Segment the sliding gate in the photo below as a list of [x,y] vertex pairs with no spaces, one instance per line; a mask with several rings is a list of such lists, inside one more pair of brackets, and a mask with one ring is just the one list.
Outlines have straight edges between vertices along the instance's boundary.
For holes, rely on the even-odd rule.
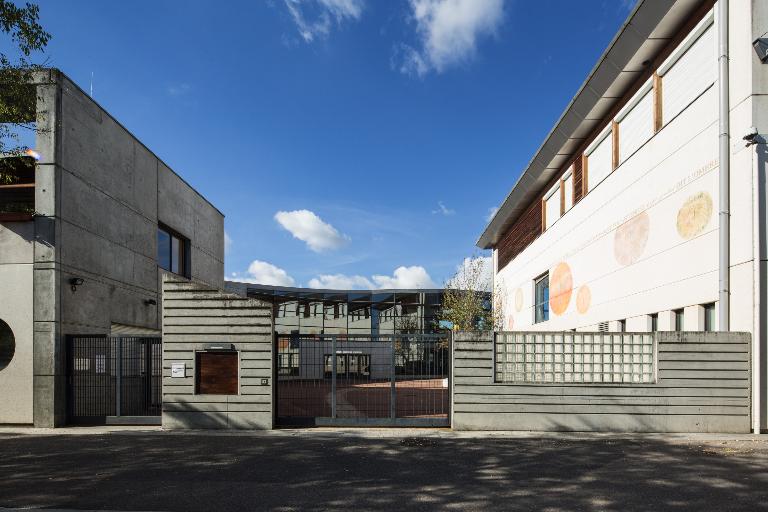
[[328,335],[310,336],[295,334],[276,336],[276,420],[278,425],[349,426],[449,426],[449,376],[450,356],[449,337],[444,334],[360,335]]
[[73,335],[66,338],[67,352],[67,395],[68,422],[76,424],[159,424],[162,404],[162,339],[158,337],[118,337]]

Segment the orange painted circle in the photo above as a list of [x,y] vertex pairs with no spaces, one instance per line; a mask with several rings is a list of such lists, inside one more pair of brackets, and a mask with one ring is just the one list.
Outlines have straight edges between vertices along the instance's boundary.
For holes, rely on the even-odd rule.
[[576,300],[577,311],[581,314],[584,314],[588,311],[591,304],[591,292],[590,288],[586,285],[582,285],[578,290]]
[[688,198],[678,212],[677,221],[677,229],[680,236],[684,239],[690,239],[703,232],[712,217],[713,207],[713,202],[711,196],[705,192],[701,192]]
[[573,289],[573,280],[571,270],[567,263],[561,262],[555,267],[550,276],[550,307],[552,312],[557,315],[562,315],[567,309],[570,302]]
[[522,308],[523,304],[523,294],[522,289],[518,288],[517,287],[515,294],[515,311],[520,312]]
[[650,221],[648,214],[645,212],[641,212],[622,224],[616,230],[614,238],[614,255],[617,262],[622,265],[626,266],[631,264],[638,260],[644,251],[648,240]]

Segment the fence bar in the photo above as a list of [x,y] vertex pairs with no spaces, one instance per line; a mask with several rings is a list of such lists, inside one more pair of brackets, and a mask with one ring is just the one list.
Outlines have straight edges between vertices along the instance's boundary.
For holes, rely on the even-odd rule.
[[332,388],[331,392],[332,408],[331,417],[335,419],[337,416],[337,336],[332,336],[332,353],[331,357],[332,361]]
[[396,407],[397,403],[396,390],[396,355],[395,351],[396,345],[396,341],[393,337],[390,344],[391,350],[390,380],[390,418],[394,421],[396,417]]

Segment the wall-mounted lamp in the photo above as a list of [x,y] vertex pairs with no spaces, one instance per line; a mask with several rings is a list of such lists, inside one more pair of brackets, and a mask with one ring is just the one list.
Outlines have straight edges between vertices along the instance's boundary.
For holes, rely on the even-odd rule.
[[157,305],[157,303],[155,299],[145,299],[144,302],[144,304],[148,306],[151,305]]
[[757,38],[753,43],[753,47],[762,63],[768,63],[768,38]]
[[69,279],[69,283],[71,287],[71,289],[74,293],[76,291],[78,286],[82,285],[84,283],[84,279],[79,277],[73,277]]

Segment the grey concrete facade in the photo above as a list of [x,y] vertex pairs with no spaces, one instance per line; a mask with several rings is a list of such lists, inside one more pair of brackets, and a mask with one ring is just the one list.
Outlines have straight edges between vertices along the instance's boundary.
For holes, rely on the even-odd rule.
[[[195,282],[182,281],[168,274],[163,283],[163,399],[162,426],[167,429],[272,429],[273,423],[273,327],[272,304],[265,301],[238,296]],[[222,345],[233,345],[239,361],[238,392],[234,394],[200,394],[195,384],[196,366],[196,354],[209,348],[211,344]],[[172,365],[184,365],[184,376],[172,376]]]
[[[655,332],[657,376],[654,383],[627,384],[559,383],[518,383],[500,382],[496,374],[498,363],[494,334],[490,332],[457,333],[454,338],[452,369],[452,427],[458,430],[610,431],[633,432],[716,432],[749,433],[751,426],[751,337],[748,333],[716,332]],[[586,333],[528,333],[514,332],[509,335],[539,337],[539,343],[548,343],[553,336],[562,335],[582,336]]]
[[[9,277],[4,283],[9,291],[31,289],[30,300],[4,301],[0,305],[0,318],[12,317],[16,336],[19,372],[0,371],[0,387],[11,386],[31,395],[23,404],[10,403],[8,397],[0,397],[0,423],[29,423],[47,427],[64,425],[66,418],[64,339],[69,334],[108,334],[115,324],[160,333],[161,280],[165,271],[157,265],[157,229],[160,222],[190,240],[191,278],[222,288],[224,249],[223,215],[175,173],[59,70],[47,70],[36,75],[37,105],[37,130],[36,151],[40,154],[35,173],[35,214],[32,221],[0,223],[0,275]],[[70,278],[81,278],[84,283],[72,290]]]

